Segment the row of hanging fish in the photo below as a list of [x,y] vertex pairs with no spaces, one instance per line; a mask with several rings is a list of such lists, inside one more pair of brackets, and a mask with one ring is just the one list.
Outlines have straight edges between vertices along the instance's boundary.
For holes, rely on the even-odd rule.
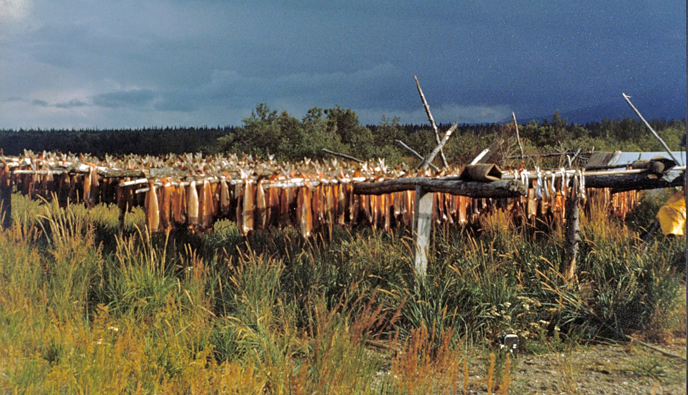
[[[290,225],[297,227],[305,238],[316,232],[331,232],[333,226],[369,226],[380,229],[389,230],[400,225],[407,227],[412,225],[415,208],[415,191],[405,191],[379,195],[354,195],[351,183],[342,183],[314,186],[272,188],[261,182],[248,182],[232,186],[225,180],[215,183],[206,180],[197,182],[193,181],[184,186],[163,179],[161,187],[156,188],[151,180],[145,199],[146,223],[152,232],[164,231],[180,226],[186,226],[195,231],[210,230],[215,220],[222,218],[234,219],[243,235],[258,229]],[[478,222],[481,215],[496,209],[506,210],[530,219],[548,216],[557,221],[564,221],[567,191],[553,193],[547,198],[538,199],[533,189],[529,189],[529,197],[497,199],[483,198],[479,199],[434,192],[433,221],[437,224],[464,225]],[[624,216],[636,203],[636,191],[612,194],[607,191],[590,190],[590,194],[607,200],[615,214]]]
[[[388,169],[383,160],[356,165],[331,161],[318,162],[307,160],[294,164],[278,163],[271,159],[264,163],[250,157],[186,155],[168,155],[164,157],[141,157],[132,155],[115,158],[108,156],[103,160],[87,156],[26,152],[22,157],[0,157],[0,183],[13,183],[19,191],[34,198],[41,196],[49,199],[55,195],[62,206],[68,202],[82,202],[88,207],[101,203],[115,203],[124,211],[136,206],[144,206],[148,228],[155,232],[183,226],[196,231],[209,230],[217,219],[228,218],[235,221],[243,233],[272,226],[294,225],[307,237],[318,231],[327,231],[334,225],[366,225],[389,230],[399,225],[410,226],[413,220],[415,191],[398,192],[384,195],[354,195],[351,181],[355,179],[375,180],[416,175],[410,169]],[[571,187],[569,173],[563,172],[559,178],[549,175],[522,180],[529,185],[528,196],[514,199],[474,199],[435,192],[433,218],[435,223],[464,225],[476,221],[481,215],[494,209],[503,209],[532,218],[548,215],[564,220],[566,199],[574,192],[586,198],[584,179],[580,173],[576,189]],[[608,190],[602,192],[612,211],[622,217],[637,204],[637,192],[610,194]],[[108,169],[142,169],[144,173],[150,172],[151,177],[135,180],[125,177],[108,177]],[[185,176],[167,177],[153,177],[152,169],[169,169]],[[145,194],[135,192],[147,188]]]

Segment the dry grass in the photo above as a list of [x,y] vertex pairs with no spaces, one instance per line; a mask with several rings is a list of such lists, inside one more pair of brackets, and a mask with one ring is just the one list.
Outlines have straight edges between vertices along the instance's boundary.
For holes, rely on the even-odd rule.
[[[36,393],[248,393],[299,394],[322,393],[381,394],[462,393],[483,388],[491,393],[508,393],[514,368],[507,354],[494,354],[483,379],[475,379],[471,356],[493,354],[492,339],[504,331],[517,331],[527,350],[555,348],[598,336],[611,337],[641,332],[654,340],[681,328],[680,276],[672,258],[684,247],[679,241],[662,240],[643,250],[633,231],[593,210],[583,221],[584,245],[577,285],[566,284],[560,275],[561,237],[543,235],[539,229],[516,228],[510,216],[498,211],[485,219],[482,232],[449,229],[435,236],[432,260],[426,282],[414,283],[409,236],[401,229],[389,234],[375,231],[352,232],[336,228],[328,240],[304,240],[292,229],[260,233],[243,240],[230,222],[218,223],[212,233],[200,237],[183,234],[147,236],[140,211],[128,216],[123,236],[117,234],[117,209],[103,205],[87,211],[81,205],[60,209],[54,203],[34,202],[15,196],[14,226],[0,235],[0,391]],[[651,375],[661,373],[651,364],[638,367]],[[576,391],[573,375],[568,390]],[[562,364],[564,372],[575,371]]]

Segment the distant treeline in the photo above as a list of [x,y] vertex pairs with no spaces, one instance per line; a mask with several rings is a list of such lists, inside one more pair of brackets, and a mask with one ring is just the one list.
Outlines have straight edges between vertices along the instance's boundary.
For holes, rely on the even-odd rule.
[[[227,152],[260,156],[274,155],[279,159],[295,160],[325,157],[324,148],[348,154],[363,159],[384,156],[391,165],[401,162],[416,163],[414,159],[394,142],[400,139],[423,155],[427,155],[435,146],[435,136],[429,125],[402,124],[396,119],[384,119],[377,125],[361,125],[355,112],[338,106],[330,109],[311,108],[301,120],[284,111],[280,113],[260,103],[241,126],[209,127],[205,126],[196,128],[176,127],[111,130],[41,130],[0,130],[0,146],[6,155],[16,155],[27,149],[35,152],[43,150],[78,153],[89,153],[99,156],[107,154],[154,154],[201,152],[208,154]],[[633,118],[603,120],[582,125],[569,123],[556,113],[550,118],[518,125],[526,153],[535,153],[539,151],[588,150],[661,151],[662,147],[641,122]],[[495,141],[502,140],[504,153],[517,154],[514,124],[461,124],[445,147],[445,154],[451,163],[464,164]],[[677,149],[685,130],[685,120],[655,120],[650,123],[672,149]],[[441,135],[451,125],[440,125]]]

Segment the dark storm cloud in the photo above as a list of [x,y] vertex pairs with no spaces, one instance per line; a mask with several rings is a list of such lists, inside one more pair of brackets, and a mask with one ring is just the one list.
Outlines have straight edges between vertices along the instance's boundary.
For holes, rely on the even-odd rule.
[[93,105],[110,108],[131,107],[142,109],[149,107],[153,102],[157,96],[157,94],[151,90],[143,89],[139,90],[133,90],[110,92],[97,95],[92,97],[91,101]]
[[27,102],[3,102],[15,126],[22,126],[22,120],[69,123],[71,113],[76,121],[115,127],[173,122],[192,124],[238,124],[260,101],[298,115],[311,107],[326,107],[338,104],[358,111],[364,122],[377,123],[383,115],[400,117],[402,122],[426,122],[412,79],[417,74],[433,109],[447,118],[441,121],[490,122],[507,118],[512,110],[523,118],[549,116],[556,111],[572,114],[576,121],[624,115],[621,91],[635,96],[649,110],[648,117],[682,117],[685,100],[685,3],[660,3],[642,0],[623,2],[576,1],[491,2],[353,1],[326,2],[311,0],[278,3],[263,1],[221,1],[187,2],[169,0],[102,2],[67,0],[60,2],[34,2],[11,21],[12,29],[0,27],[3,45],[0,49],[0,83],[6,97],[32,97],[45,103],[46,113]]
[[32,101],[31,99],[31,104],[35,106],[42,107],[48,107],[49,105],[46,101],[37,99],[33,99]]
[[62,103],[58,103],[54,105],[54,107],[64,109],[68,109],[72,108],[83,107],[89,105],[89,104],[80,100],[75,99],[73,100],[68,101],[70,102]]

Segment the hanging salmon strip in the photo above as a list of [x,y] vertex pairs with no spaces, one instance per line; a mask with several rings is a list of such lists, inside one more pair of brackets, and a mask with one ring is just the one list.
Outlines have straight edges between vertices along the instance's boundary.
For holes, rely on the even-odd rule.
[[258,180],[256,184],[256,207],[257,209],[255,217],[256,222],[256,226],[258,229],[262,229],[266,228],[267,224],[267,204],[265,191],[260,180]]
[[325,209],[326,207],[325,219],[330,237],[332,236],[332,231],[335,220],[336,213],[335,210],[335,192],[334,185],[329,185],[325,187]]
[[527,214],[529,219],[531,219],[537,216],[537,212],[538,202],[536,196],[535,190],[533,188],[529,188],[531,189],[528,189],[527,206]]
[[187,191],[187,205],[188,223],[189,227],[196,228],[199,224],[199,198],[197,189],[195,181],[191,181]]
[[146,195],[145,202],[146,224],[148,228],[151,233],[155,233],[160,231],[160,215],[157,195],[153,180],[149,180],[149,189]]
[[322,185],[312,189],[310,194],[311,198],[311,202],[310,203],[311,207],[311,211],[313,214],[313,222],[312,220],[313,229],[319,229],[323,222],[322,193]]
[[[280,215],[280,192],[279,188],[270,187],[267,191],[267,217],[266,219],[268,224],[275,224],[276,220]],[[276,179],[276,175],[271,178],[271,183]]]
[[171,187],[169,179],[163,179],[162,182],[160,205],[160,218],[161,224],[165,231],[169,231],[173,227],[170,215],[171,211]]
[[310,237],[312,232],[312,222],[313,222],[311,206],[312,198],[312,192],[308,186],[299,188],[297,202],[297,219],[298,219],[302,236],[306,238]]
[[[91,208],[91,203],[89,198],[91,193],[91,177],[87,174],[83,176],[83,183],[82,198],[87,208]],[[29,191],[26,192],[29,193]]]
[[201,185],[199,199],[199,208],[198,217],[199,225],[201,229],[210,229],[212,222],[212,214],[213,210],[212,201],[212,194],[209,181],[206,178]]
[[393,210],[395,221],[399,221],[403,211],[403,206],[402,193],[404,192],[395,192],[389,196],[391,196],[391,205],[393,206]]
[[92,165],[90,170],[89,175],[91,186],[91,192],[87,197],[89,201],[90,207],[93,207],[98,201],[99,190],[100,188],[99,177],[97,173],[96,166]]
[[465,196],[459,196],[458,209],[458,218],[459,224],[464,225],[468,224],[467,214],[469,202],[469,198]]
[[381,207],[383,211],[384,224],[383,226],[385,231],[389,231],[391,228],[391,217],[392,209],[391,211],[392,203],[391,199],[393,199],[391,194],[386,194],[381,196]]
[[248,178],[244,180],[244,189],[242,207],[242,234],[246,235],[247,234],[254,229],[254,223],[255,201],[255,184]]
[[179,224],[182,224],[186,222],[185,209],[186,205],[185,202],[185,198],[186,194],[181,186],[177,185],[175,186],[171,186],[171,195],[172,217],[174,221]]
[[229,214],[231,201],[230,200],[230,195],[229,186],[226,180],[223,178],[220,183],[220,211],[223,216],[228,216]]
[[220,183],[210,183],[210,187],[212,199],[212,218],[216,218],[220,216]]
[[236,206],[235,211],[237,227],[241,230],[243,229],[243,208],[244,188],[243,184],[235,184],[234,191],[234,196],[236,199]]
[[336,208],[337,224],[344,227],[346,220],[347,205],[346,196],[346,185],[341,183],[337,185],[336,192]]

